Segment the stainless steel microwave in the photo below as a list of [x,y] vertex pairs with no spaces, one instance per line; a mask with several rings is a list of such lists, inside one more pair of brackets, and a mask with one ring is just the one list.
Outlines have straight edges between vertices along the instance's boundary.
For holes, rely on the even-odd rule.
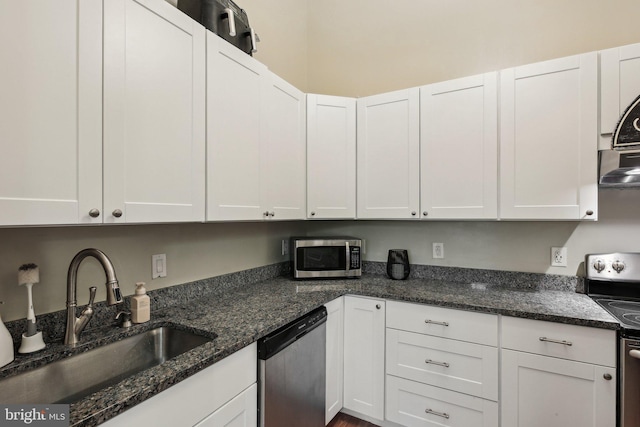
[[338,237],[291,237],[291,249],[292,271],[294,279],[331,278],[352,278],[361,276],[361,254],[362,240],[357,238],[346,236]]

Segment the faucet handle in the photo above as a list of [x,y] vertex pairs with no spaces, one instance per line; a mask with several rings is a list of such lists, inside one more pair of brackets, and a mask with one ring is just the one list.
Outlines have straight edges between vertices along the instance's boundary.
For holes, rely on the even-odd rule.
[[93,286],[89,288],[90,293],[88,305],[86,306],[90,307],[93,307],[94,300],[96,295],[97,288],[94,286]]
[[132,326],[131,317],[131,312],[127,311],[119,311],[115,317],[115,320],[118,320],[121,315],[123,316],[121,327],[126,328],[128,328]]

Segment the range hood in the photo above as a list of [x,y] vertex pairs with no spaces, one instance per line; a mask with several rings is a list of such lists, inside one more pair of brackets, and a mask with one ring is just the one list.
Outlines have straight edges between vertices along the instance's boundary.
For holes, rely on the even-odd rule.
[[623,114],[613,134],[611,150],[604,150],[599,153],[599,185],[603,188],[617,188],[621,189],[632,188],[640,189],[640,95],[627,108]]
[[602,188],[616,188],[620,189],[633,188],[640,189],[640,152],[631,153],[612,150],[599,151],[599,161],[600,169],[599,186]]

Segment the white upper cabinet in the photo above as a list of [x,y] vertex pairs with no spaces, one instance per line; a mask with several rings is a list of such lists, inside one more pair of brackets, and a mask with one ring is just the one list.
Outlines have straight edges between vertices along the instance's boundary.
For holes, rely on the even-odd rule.
[[263,98],[266,94],[268,87],[265,77],[267,69],[264,65],[223,40],[211,32],[207,32],[207,220],[256,220],[264,218],[263,214],[266,210],[263,198],[265,183],[262,176],[262,169],[266,163],[264,150],[261,140],[266,127],[262,119]]
[[367,219],[418,219],[420,166],[419,149],[420,128],[419,117],[419,87],[357,99],[357,217]]
[[102,1],[91,0],[79,2],[75,0],[61,0],[53,2],[24,0],[20,1],[3,1],[0,5],[0,94],[0,133],[2,139],[0,153],[0,225],[68,224],[102,222],[101,215],[93,219],[88,213],[94,208],[94,215],[102,210]]
[[104,196],[105,222],[151,222],[204,221],[205,170],[205,29],[166,2],[154,0],[110,0],[104,2]]
[[640,93],[640,43],[606,50],[600,52],[600,66],[601,88],[600,111],[600,149],[611,149],[611,138],[619,119],[624,111]]
[[307,217],[311,219],[353,219],[356,215],[356,100],[352,98],[307,94]]
[[421,175],[421,214],[423,219],[497,219],[497,157],[497,73],[493,72],[481,75],[428,85],[420,89]]
[[207,220],[224,220],[301,219],[305,218],[306,193],[306,101],[304,93],[268,71],[264,65],[212,33],[207,32]]
[[305,94],[274,74],[269,71],[268,76],[268,87],[263,106],[263,114],[266,127],[264,142],[266,165],[263,179],[266,183],[266,198],[263,206],[267,207],[267,219],[280,220],[304,219],[306,215],[305,211],[306,203],[306,101]]
[[500,158],[500,219],[531,219],[566,220],[597,219],[597,131],[598,102],[597,53],[589,53],[508,69],[501,71]]

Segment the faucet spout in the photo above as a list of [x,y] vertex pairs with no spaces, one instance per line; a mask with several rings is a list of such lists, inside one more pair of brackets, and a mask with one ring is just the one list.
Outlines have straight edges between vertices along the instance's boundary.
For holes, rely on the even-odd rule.
[[67,279],[67,314],[65,340],[64,341],[65,345],[75,346],[79,342],[79,337],[84,328],[88,323],[93,313],[93,298],[95,295],[95,287],[92,291],[92,296],[88,307],[79,318],[76,315],[77,299],[76,301],[77,283],[77,274],[79,266],[86,257],[92,257],[99,261],[104,270],[106,278],[107,304],[112,306],[123,302],[118,282],[113,265],[108,257],[102,251],[93,248],[89,248],[78,252],[72,260],[69,267]]

